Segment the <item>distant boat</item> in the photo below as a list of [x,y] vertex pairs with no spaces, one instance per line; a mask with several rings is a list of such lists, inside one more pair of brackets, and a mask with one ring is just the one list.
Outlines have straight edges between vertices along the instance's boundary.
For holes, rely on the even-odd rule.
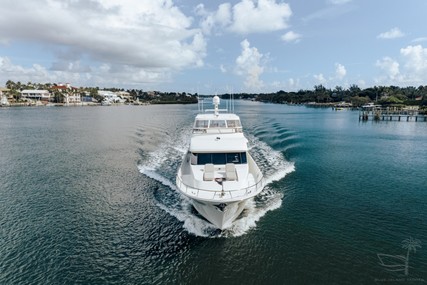
[[376,105],[373,103],[369,103],[364,105],[363,104],[362,109],[374,109],[381,108],[381,105]]
[[10,102],[9,104],[7,97],[4,95],[2,95],[0,101],[0,106],[4,107],[9,106],[10,106]]
[[246,201],[260,193],[264,186],[263,174],[251,156],[248,151],[248,141],[244,136],[239,116],[232,113],[219,113],[220,98],[216,95],[213,99],[214,110],[206,110],[212,112],[198,114],[195,119],[189,150],[185,155],[176,176],[176,184],[179,191],[190,199],[195,209],[212,224],[221,230],[231,227],[233,221],[242,213]]
[[102,106],[108,106],[112,105],[112,102],[108,99],[106,98],[102,100],[101,103]]

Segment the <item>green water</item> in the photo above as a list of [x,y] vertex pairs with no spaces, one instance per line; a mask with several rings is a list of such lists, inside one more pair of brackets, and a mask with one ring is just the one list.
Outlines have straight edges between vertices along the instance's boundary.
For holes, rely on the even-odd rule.
[[[251,152],[264,172],[269,183],[264,192],[247,206],[243,217],[228,231],[218,232],[196,214],[188,202],[175,191],[174,176],[183,154],[188,146],[191,125],[196,113],[195,106],[159,106],[2,108],[0,115],[0,284],[382,284],[389,282],[422,284],[427,281],[427,122],[359,122],[357,112],[237,101],[236,106],[252,148]],[[411,237],[419,241],[419,246],[409,252],[408,275],[401,271],[393,272],[381,264],[377,254],[406,255],[402,242]]]

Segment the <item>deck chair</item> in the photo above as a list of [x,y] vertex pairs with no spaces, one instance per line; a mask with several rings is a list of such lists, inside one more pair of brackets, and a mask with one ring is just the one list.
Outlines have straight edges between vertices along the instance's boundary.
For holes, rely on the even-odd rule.
[[233,163],[227,163],[225,167],[226,173],[226,180],[229,181],[233,181],[237,180],[237,176],[235,166]]
[[207,181],[211,181],[214,180],[214,165],[212,164],[206,164],[204,167],[204,169],[203,180]]

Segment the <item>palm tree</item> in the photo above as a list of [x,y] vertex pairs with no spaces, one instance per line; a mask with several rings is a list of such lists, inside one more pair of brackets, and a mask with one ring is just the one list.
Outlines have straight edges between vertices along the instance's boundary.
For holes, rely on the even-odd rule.
[[408,275],[409,261],[409,253],[412,249],[413,250],[415,254],[417,246],[418,247],[421,248],[421,241],[417,239],[413,239],[411,236],[409,239],[406,239],[402,241],[402,248],[407,249],[407,253],[405,263],[405,275]]

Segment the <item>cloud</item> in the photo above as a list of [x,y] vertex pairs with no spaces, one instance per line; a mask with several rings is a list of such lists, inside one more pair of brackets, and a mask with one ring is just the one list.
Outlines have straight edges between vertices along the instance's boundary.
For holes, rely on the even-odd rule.
[[336,69],[335,74],[335,78],[339,80],[342,80],[345,76],[347,72],[345,67],[341,64],[337,63],[335,65]]
[[418,37],[420,38],[416,38],[411,41],[415,43],[421,42],[423,42],[427,41],[427,37]]
[[376,65],[376,66],[382,70],[385,76],[384,78],[384,76],[379,79],[379,81],[394,81],[399,79],[400,77],[399,63],[391,58],[389,57],[385,57],[380,60],[377,60]]
[[263,33],[282,30],[288,27],[288,22],[292,12],[289,5],[285,3],[276,3],[276,0],[242,0],[233,6],[228,3],[221,4],[216,11],[208,11],[203,4],[199,4],[195,10],[196,14],[202,18],[200,24],[204,33],[209,35],[213,31],[220,32],[227,31],[239,34]]
[[14,63],[7,57],[0,57],[0,82],[5,82],[10,79],[14,81],[30,82],[72,82],[73,85],[78,86],[125,87],[129,87],[139,83],[151,84],[154,85],[159,82],[169,82],[171,77],[171,72],[146,69],[142,69],[130,66],[114,65],[104,63],[97,66],[86,67],[81,65],[80,61],[71,62],[67,65],[60,63],[54,66],[55,68],[48,69],[38,64],[33,64],[32,66],[26,67]]
[[405,36],[405,35],[399,28],[395,27],[388,31],[380,34],[377,37],[377,38],[382,39],[394,39],[399,38]]
[[314,20],[329,20],[337,17],[342,16],[351,12],[355,9],[357,9],[357,6],[353,5],[337,5],[339,4],[343,4],[351,1],[332,1],[334,2],[330,2],[330,3],[335,5],[330,5],[324,8],[318,10],[308,15],[303,17],[302,20],[307,23],[308,23]]
[[236,59],[236,73],[239,75],[244,77],[245,79],[244,85],[251,89],[257,89],[261,88],[264,84],[260,77],[264,71],[261,60],[263,56],[255,47],[250,47],[250,42],[246,39],[241,42],[241,53]]
[[197,15],[201,16],[202,18],[200,25],[204,33],[209,35],[212,30],[219,30],[223,29],[231,24],[232,15],[231,12],[231,4],[227,3],[222,3],[224,4],[219,5],[217,11],[211,12],[206,10],[204,4],[200,4],[196,7],[195,11]]
[[405,62],[404,64],[405,72],[406,76],[410,77],[412,81],[420,82],[427,80],[427,48],[423,48],[420,44],[415,46],[408,46],[400,50],[400,54],[402,55]]
[[424,84],[427,80],[427,49],[420,45],[411,46],[411,45],[400,49],[400,61],[393,59],[389,57],[385,57],[377,61],[376,65],[382,73],[375,81],[385,84],[389,84],[398,85],[396,84],[413,85]]
[[[0,27],[9,27],[0,29],[0,42],[5,43],[24,42],[28,44],[36,43],[50,50],[56,58],[51,68],[58,71],[85,58],[90,60],[96,65],[106,64],[113,67],[131,70],[135,70],[139,75],[135,80],[152,80],[153,76],[163,72],[168,73],[187,68],[201,66],[206,55],[206,41],[200,29],[191,28],[192,19],[183,14],[178,7],[173,4],[171,0],[158,1],[142,0],[128,0],[118,1],[110,0],[72,1],[48,0],[21,1],[17,0],[10,5],[2,5],[2,15],[0,19]],[[66,53],[73,54],[73,58],[66,60],[55,52],[62,49]],[[86,70],[73,68],[68,70],[80,73]],[[148,78],[143,78],[145,73]]]
[[281,36],[281,39],[286,42],[295,42],[295,43],[299,42],[302,36],[299,34],[292,31],[290,31]]
[[243,0],[234,6],[233,7],[233,22],[230,27],[230,30],[236,33],[241,34],[259,33],[275,31],[284,29],[288,27],[287,22],[292,14],[290,7],[287,3],[276,3],[276,0]]
[[326,76],[322,73],[317,74],[313,75],[314,78],[318,84],[326,85],[326,84],[335,82],[342,81],[345,77],[347,73],[345,66],[339,63],[335,63],[335,73],[333,76],[329,76],[325,77]]
[[317,82],[321,84],[325,84],[327,81],[323,74],[321,73],[313,76]]

